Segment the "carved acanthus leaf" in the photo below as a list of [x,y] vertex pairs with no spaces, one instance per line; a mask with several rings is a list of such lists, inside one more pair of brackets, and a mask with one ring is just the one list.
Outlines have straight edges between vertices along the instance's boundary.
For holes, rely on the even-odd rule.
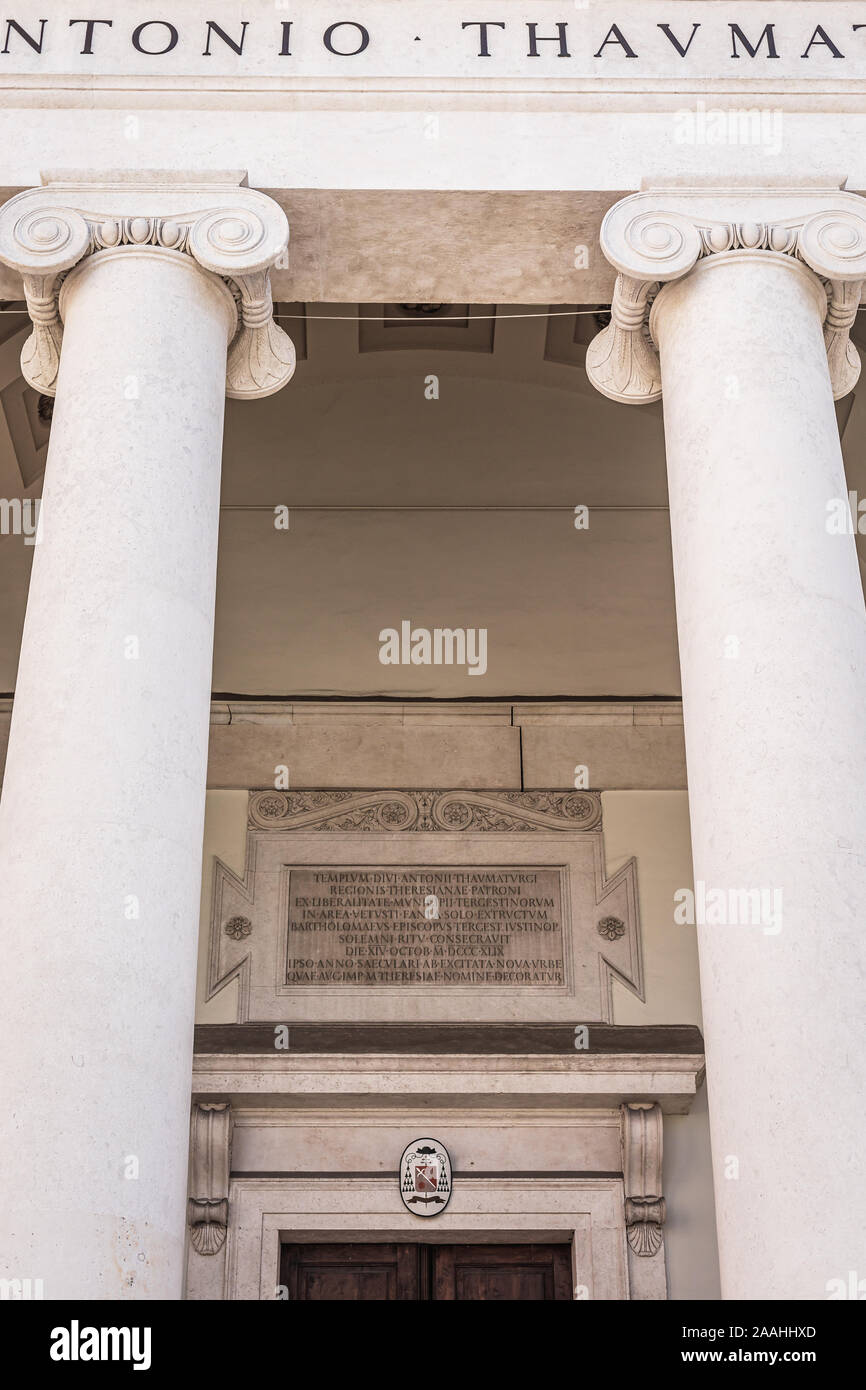
[[266,271],[253,275],[236,277],[234,282],[239,292],[241,325],[230,347],[227,368],[227,395],[234,398],[251,399],[271,394],[287,383],[293,375],[296,364],[296,351],[290,338],[273,319],[273,306],[269,276]]
[[586,368],[591,380],[601,393],[617,400],[632,403],[648,403],[658,400],[662,393],[659,357],[646,328],[648,305],[656,286],[653,282],[642,282],[621,274],[617,277],[611,308],[611,323],[594,338],[587,350]]
[[52,396],[56,393],[56,381],[59,367],[63,333],[63,327],[57,307],[57,293],[61,276],[47,275],[27,275],[23,277],[25,296],[33,328],[21,351],[22,376],[40,394]]
[[839,399],[851,391],[859,379],[861,364],[859,353],[849,336],[850,330],[856,320],[860,301],[863,281],[845,282],[832,280],[826,282],[828,301],[828,310],[824,325],[824,337],[834,398]]

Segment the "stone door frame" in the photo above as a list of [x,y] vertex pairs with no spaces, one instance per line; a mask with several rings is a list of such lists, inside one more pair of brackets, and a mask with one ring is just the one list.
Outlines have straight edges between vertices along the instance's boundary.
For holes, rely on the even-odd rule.
[[423,1221],[400,1209],[394,1176],[350,1178],[309,1176],[234,1178],[230,1187],[230,1204],[235,1217],[228,1232],[224,1298],[273,1302],[278,1292],[281,1242],[335,1242],[524,1243],[564,1240],[571,1244],[572,1273],[576,1299],[626,1300],[630,1297],[622,1178],[549,1177],[465,1178],[456,1184],[447,1212],[432,1221]]

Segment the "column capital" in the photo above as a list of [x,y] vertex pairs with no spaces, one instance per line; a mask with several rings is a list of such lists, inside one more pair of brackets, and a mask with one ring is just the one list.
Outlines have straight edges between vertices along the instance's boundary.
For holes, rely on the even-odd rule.
[[654,297],[665,283],[685,278],[704,258],[739,251],[792,258],[816,274],[826,293],[824,335],[834,397],[838,399],[852,389],[860,375],[860,356],[849,338],[866,273],[866,201],[853,193],[822,190],[658,190],[631,195],[608,209],[599,234],[603,253],[618,272],[611,308],[611,323],[597,335],[587,350],[586,369],[591,382],[602,394],[623,403],[642,404],[660,400],[662,387],[658,352],[650,332],[649,313]]
[[260,192],[228,182],[174,183],[142,178],[142,182],[55,182],[19,194],[0,207],[0,261],[21,274],[33,331],[21,351],[22,372],[28,383],[43,394],[55,395],[63,328],[58,295],[66,274],[86,258],[127,246],[170,256],[187,256],[204,271],[221,277],[232,291],[238,311],[238,325],[229,347],[225,388],[228,396],[250,400],[272,394],[286,384],[294,372],[296,356],[292,341],[274,321],[269,270],[285,253],[290,233],[286,216],[277,203]]

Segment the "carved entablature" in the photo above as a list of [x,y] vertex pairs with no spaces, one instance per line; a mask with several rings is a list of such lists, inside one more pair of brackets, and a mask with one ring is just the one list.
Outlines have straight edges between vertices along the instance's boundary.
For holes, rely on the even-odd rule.
[[611,323],[595,337],[587,351],[586,367],[589,378],[601,393],[619,402],[639,404],[655,402],[663,395],[659,358],[652,334],[651,305],[661,286],[688,275],[703,258],[741,251],[793,257],[815,272],[827,295],[824,334],[834,398],[841,398],[855,386],[860,370],[859,354],[849,338],[866,273],[866,220],[863,199],[851,193],[814,190],[739,192],[691,192],[655,190],[624,198],[608,211],[601,226],[601,249],[618,272],[611,308]]
[[139,184],[51,183],[13,197],[0,211],[0,260],[21,274],[33,331],[21,351],[22,374],[35,391],[55,395],[63,330],[60,291],[65,276],[83,259],[120,248],[151,248],[169,255],[187,256],[204,270],[220,277],[229,286],[237,307],[237,327],[229,347],[225,391],[230,398],[251,399],[272,394],[289,381],[295,369],[295,346],[274,320],[269,270],[286,251],[289,233],[287,218],[276,202],[261,193],[233,183],[171,184],[152,180]]

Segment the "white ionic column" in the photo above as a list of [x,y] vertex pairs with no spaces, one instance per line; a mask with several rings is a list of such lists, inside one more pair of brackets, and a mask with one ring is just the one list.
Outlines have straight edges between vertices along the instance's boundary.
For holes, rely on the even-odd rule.
[[287,229],[281,209],[261,195],[235,187],[164,190],[155,185],[117,190],[49,187],[22,195],[0,210],[0,258],[22,273],[35,327],[21,358],[25,375],[38,390],[56,391],[39,539],[35,549],[0,814],[0,924],[5,981],[0,1021],[4,1134],[0,1149],[0,1274],[7,1280],[41,1280],[45,1298],[124,1299],[178,1298],[181,1294],[188,1150],[191,1057],[213,629],[222,432],[226,383],[232,394],[264,395],[291,375],[292,347],[271,321],[267,268],[285,245]]
[[[864,1183],[866,1060],[866,932],[866,613],[853,536],[828,530],[828,504],[847,495],[833,399],[853,386],[860,365],[847,337],[866,270],[866,225],[862,201],[849,195],[765,194],[732,199],[702,195],[638,195],[612,208],[602,235],[605,252],[620,272],[611,324],[589,351],[590,374],[605,393],[623,401],[663,397],[722,1289],[726,1298],[822,1299],[847,1284],[852,1270],[866,1276],[866,1187]],[[649,314],[650,343],[642,326],[655,281],[665,282]]]

